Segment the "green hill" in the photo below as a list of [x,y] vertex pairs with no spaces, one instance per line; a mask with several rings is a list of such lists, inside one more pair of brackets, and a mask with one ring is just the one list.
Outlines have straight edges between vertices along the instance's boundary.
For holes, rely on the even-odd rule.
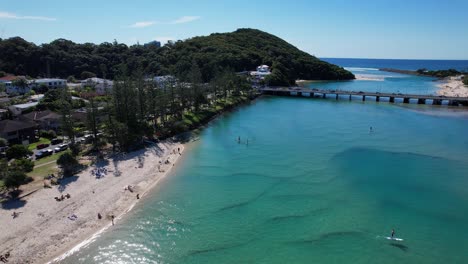
[[284,80],[293,85],[296,79],[315,80],[343,80],[354,79],[354,75],[341,67],[325,62],[307,53],[302,51],[285,41],[275,36],[268,33],[253,29],[240,29],[231,33],[218,33],[207,36],[199,37],[195,37],[182,42],[177,42],[173,47],[170,54],[176,59],[175,71],[181,73],[188,72],[192,60],[196,61],[202,70],[204,77],[209,79],[213,73],[213,69],[217,67],[224,68],[230,67],[236,71],[253,70],[259,65],[264,64],[271,66],[273,71],[273,78],[277,78],[279,81]]
[[218,33],[168,44],[160,48],[149,45],[134,45],[129,47],[124,44],[116,42],[110,43],[106,42],[98,45],[91,43],[78,44],[68,40],[60,39],[38,46],[19,37],[4,40],[0,39],[0,71],[34,77],[45,76],[66,78],[70,75],[80,79],[94,74],[101,77],[113,78],[121,74],[131,74],[139,72],[149,75],[159,75],[172,74],[186,80],[193,62],[197,63],[201,70],[203,81],[209,81],[218,73],[228,69],[236,71],[253,70],[259,65],[266,64],[272,67],[272,74],[268,80],[271,85],[282,85],[293,84],[296,79],[317,80],[340,80],[353,79],[354,75],[342,68],[320,60],[300,50],[283,40],[273,35],[254,29],[241,29],[230,33]]

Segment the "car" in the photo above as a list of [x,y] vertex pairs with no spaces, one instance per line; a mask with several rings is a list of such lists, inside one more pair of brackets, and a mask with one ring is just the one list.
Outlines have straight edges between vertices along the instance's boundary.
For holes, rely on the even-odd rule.
[[53,154],[53,150],[51,149],[45,149],[47,150],[42,150],[37,153],[36,154],[35,156],[37,160],[38,159],[48,156],[49,156]]
[[46,148],[50,146],[50,144],[44,143],[40,144],[38,144],[36,148],[38,149],[42,149]]
[[68,144],[62,144],[58,146],[59,147],[54,148],[55,153],[66,150],[68,148]]
[[54,145],[58,144],[63,143],[63,139],[55,138],[51,140],[51,144]]

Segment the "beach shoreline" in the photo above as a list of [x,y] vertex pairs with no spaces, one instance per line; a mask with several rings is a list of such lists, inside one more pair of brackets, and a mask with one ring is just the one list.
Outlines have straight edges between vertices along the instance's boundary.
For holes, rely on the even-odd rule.
[[456,97],[468,97],[468,86],[464,85],[460,77],[449,77],[438,82],[437,87],[439,88],[437,92],[438,95]]
[[[74,176],[64,179],[61,184],[48,189],[44,188],[22,199],[14,201],[2,206],[0,213],[0,219],[3,225],[11,227],[0,233],[0,254],[11,252],[9,263],[54,263],[61,260],[95,239],[100,234],[107,231],[127,213],[163,179],[170,173],[171,169],[175,167],[184,150],[184,145],[178,142],[166,140],[145,149],[118,156],[99,162]],[[60,195],[70,194],[70,198],[59,202],[53,199]],[[105,171],[100,178],[93,175],[92,171],[98,169]],[[11,217],[13,212],[20,213],[16,218]],[[97,219],[99,213],[102,219]]]

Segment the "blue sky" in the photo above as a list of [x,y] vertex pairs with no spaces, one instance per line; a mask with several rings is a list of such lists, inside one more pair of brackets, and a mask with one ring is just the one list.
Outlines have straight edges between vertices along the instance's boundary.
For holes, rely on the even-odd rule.
[[127,44],[144,43],[152,40],[183,39],[215,32],[230,32],[242,27],[256,28],[277,35],[301,49],[318,57],[431,59],[468,59],[468,0],[437,1],[395,0],[350,1],[344,0],[308,1],[304,0],[284,1],[257,1],[247,0],[225,1],[191,0],[193,1],[165,0],[102,1],[96,0],[69,1],[61,0],[2,0],[0,11],[0,37],[5,38],[19,36],[37,44],[46,43],[58,38],[65,38],[79,43],[88,42],[98,43],[116,40]]

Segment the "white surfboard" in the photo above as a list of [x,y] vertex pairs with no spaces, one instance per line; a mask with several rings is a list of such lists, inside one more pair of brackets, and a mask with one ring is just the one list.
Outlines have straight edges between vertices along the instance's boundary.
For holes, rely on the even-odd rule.
[[402,238],[390,237],[384,237],[389,240],[399,241],[403,241],[403,239]]

